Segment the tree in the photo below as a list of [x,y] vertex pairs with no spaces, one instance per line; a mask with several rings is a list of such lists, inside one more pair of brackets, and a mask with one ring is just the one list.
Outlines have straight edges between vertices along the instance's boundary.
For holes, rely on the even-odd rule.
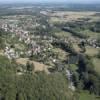
[[17,93],[16,96],[16,100],[25,100],[23,95],[21,94],[23,93]]
[[27,69],[27,71],[31,72],[34,71],[34,64],[29,62],[29,60],[26,65]]
[[89,90],[90,89],[91,91],[91,86],[93,91],[91,92],[93,92],[97,95],[100,95],[100,79],[98,79],[98,77],[92,74],[89,74],[89,83],[91,83],[90,86]]
[[73,81],[75,86],[78,87],[79,79],[79,74],[76,72],[74,72],[72,78]]
[[100,57],[100,49],[97,56],[99,59]]

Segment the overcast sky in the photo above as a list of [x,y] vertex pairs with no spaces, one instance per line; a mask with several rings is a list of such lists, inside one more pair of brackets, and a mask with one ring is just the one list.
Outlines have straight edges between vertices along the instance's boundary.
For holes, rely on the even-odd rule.
[[73,3],[100,3],[100,0],[0,0],[0,2],[6,3],[15,2],[60,2]]

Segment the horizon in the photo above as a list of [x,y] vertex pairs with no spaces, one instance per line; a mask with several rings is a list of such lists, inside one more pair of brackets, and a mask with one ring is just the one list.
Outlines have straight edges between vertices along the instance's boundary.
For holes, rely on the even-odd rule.
[[39,1],[35,0],[34,1],[32,0],[14,0],[16,1],[10,0],[4,0],[2,1],[0,0],[0,3],[3,4],[10,4],[14,3],[12,4],[16,3],[14,4],[19,3],[59,3],[72,4],[100,4],[100,0],[69,0],[71,1],[63,0],[37,0]]

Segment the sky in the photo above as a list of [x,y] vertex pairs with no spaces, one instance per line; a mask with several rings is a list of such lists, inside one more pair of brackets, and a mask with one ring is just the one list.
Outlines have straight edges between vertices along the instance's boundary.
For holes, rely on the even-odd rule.
[[26,3],[24,2],[34,2],[32,3],[37,2],[60,2],[73,3],[83,3],[81,4],[86,3],[91,3],[95,4],[93,3],[97,4],[100,3],[100,0],[0,0],[0,2],[7,3],[20,2],[18,3],[22,2]]

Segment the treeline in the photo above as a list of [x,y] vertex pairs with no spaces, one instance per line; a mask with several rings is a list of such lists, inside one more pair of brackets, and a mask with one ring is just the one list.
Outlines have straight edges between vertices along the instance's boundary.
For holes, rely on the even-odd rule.
[[76,36],[82,38],[87,38],[87,36],[79,32],[76,32],[75,30],[65,27],[61,29],[64,31],[70,32],[73,36]]
[[70,43],[67,43],[63,41],[54,41],[52,44],[53,46],[61,48],[67,52],[74,54],[76,53],[73,47],[72,43],[68,42]]
[[[87,22],[86,22],[88,19],[83,19],[86,20],[86,21],[75,21],[75,22],[60,23],[59,25],[58,23],[55,23],[55,26],[59,28],[62,30],[67,32],[70,32],[73,36],[76,36],[81,38],[87,38],[88,36],[80,32],[81,30],[84,30],[87,26],[85,26],[85,25]],[[84,26],[83,26],[84,25]]]
[[[12,8],[11,7],[4,7],[4,8],[0,8],[0,16],[14,16],[14,15],[37,15],[39,13],[39,9],[38,8],[34,8],[34,9],[28,10],[28,8],[26,9],[26,8],[23,8],[23,9],[19,10],[19,7],[12,7]],[[13,9],[14,8],[14,9]]]
[[8,32],[6,32],[2,29],[0,29],[0,37],[8,34]]
[[0,29],[0,49],[3,49],[4,48],[5,38],[3,37],[7,36],[8,32],[6,32],[2,29]]
[[[87,22],[91,19],[87,18],[83,18],[79,19],[79,21],[70,22],[64,23],[59,23],[61,24],[55,23],[54,25],[59,28],[63,30],[64,31],[69,32],[74,36],[76,36],[80,38],[88,38],[88,35],[84,34],[84,30],[89,30],[94,32],[98,32],[99,34],[100,30],[100,27],[99,29],[100,25],[100,24],[99,20],[98,22]],[[83,34],[82,32],[83,30]]]
[[99,34],[100,30],[100,21],[96,22],[95,22],[93,27],[92,25],[90,29],[94,32],[98,32]]
[[78,67],[77,71],[73,74],[73,81],[75,85],[78,89],[87,90],[91,91],[89,92],[92,93],[93,93],[100,96],[100,78],[99,74],[95,71],[94,66],[92,63],[91,58],[87,56],[83,55],[81,55],[78,62]]

